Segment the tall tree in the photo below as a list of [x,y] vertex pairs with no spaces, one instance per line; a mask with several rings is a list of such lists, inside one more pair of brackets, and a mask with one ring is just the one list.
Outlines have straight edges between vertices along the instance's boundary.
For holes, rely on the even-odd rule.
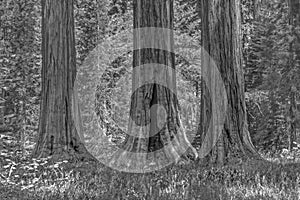
[[196,157],[197,153],[185,136],[185,132],[180,121],[179,110],[179,106],[176,94],[176,79],[175,66],[174,41],[172,32],[173,28],[173,0],[134,0],[134,42],[133,65],[132,92],[130,112],[130,120],[127,136],[120,149],[114,156],[111,163],[114,167],[127,166],[129,170],[133,171],[142,170],[147,170],[146,167],[151,165],[151,169],[169,164],[178,159],[184,154],[187,149],[191,149]]
[[[201,0],[202,35],[202,44],[204,51],[202,51],[202,74],[205,80],[203,83],[201,107],[202,132],[202,142],[199,156],[203,157],[205,162],[217,164],[225,164],[236,158],[248,158],[259,157],[251,141],[248,131],[247,124],[242,63],[241,23],[240,0],[233,1],[221,0]],[[222,102],[220,98],[227,98],[227,107],[225,117],[220,133],[215,129],[209,127],[215,127],[220,126],[218,118],[222,117],[222,113],[218,110],[222,108]],[[224,84],[226,96],[222,96],[222,93],[218,94],[220,91],[218,77]],[[217,70],[213,67],[211,63],[216,64]]]
[[75,42],[74,29],[73,0],[42,0],[42,83],[41,106],[39,126],[39,132],[38,141],[34,153],[37,156],[42,156],[57,155],[64,158],[64,156],[78,160],[94,159],[92,155],[87,151],[79,135],[78,128],[74,114],[79,112],[73,110],[76,105],[74,105],[74,83],[76,75],[76,61]]
[[300,67],[300,35],[299,37],[300,30],[299,32],[300,26],[300,12],[299,14],[300,6],[300,0],[290,0],[288,1],[289,7],[289,24],[291,27],[291,33],[289,43],[289,50],[290,56],[289,63],[289,67],[291,70],[292,74],[290,77],[291,81],[290,94],[290,119],[291,119],[289,135],[289,149],[292,150],[295,145],[294,143],[296,140],[296,134],[297,102],[297,98],[296,100],[297,92],[297,88],[299,77],[299,73],[297,73]]

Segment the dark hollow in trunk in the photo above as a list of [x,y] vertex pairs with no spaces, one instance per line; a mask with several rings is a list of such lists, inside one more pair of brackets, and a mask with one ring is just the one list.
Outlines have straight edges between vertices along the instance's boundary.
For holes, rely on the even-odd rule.
[[[134,0],[134,39],[134,45],[136,48],[133,53],[133,73],[132,84],[133,92],[131,100],[130,115],[132,120],[129,125],[127,136],[119,151],[115,153],[111,163],[114,167],[123,166],[129,171],[145,171],[159,168],[178,160],[189,149],[197,157],[197,152],[188,141],[180,121],[179,110],[179,106],[176,93],[175,55],[173,49],[173,35],[171,31],[162,31],[163,28],[173,30],[173,0]],[[154,28],[147,31],[139,30],[148,27]],[[145,169],[150,166],[152,167]]]

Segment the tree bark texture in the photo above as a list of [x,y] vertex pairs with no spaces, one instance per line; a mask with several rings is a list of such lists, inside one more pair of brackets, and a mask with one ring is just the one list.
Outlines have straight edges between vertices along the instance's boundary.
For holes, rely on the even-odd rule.
[[[300,0],[290,0],[288,1],[289,7],[289,24],[291,25],[292,29],[292,35],[296,39],[289,43],[289,51],[290,55],[289,64],[290,69],[292,69],[291,85],[290,96],[290,116],[291,122],[290,120],[289,141],[289,150],[294,150],[292,149],[296,146],[295,143],[297,140],[296,128],[297,124],[296,120],[297,108],[297,98],[296,100],[297,93],[297,89],[299,82],[299,74],[295,71],[300,69],[300,37],[299,33],[300,27]],[[295,69],[297,70],[292,70]]]
[[[258,158],[259,156],[252,143],[248,132],[247,123],[242,65],[241,36],[241,23],[240,0],[199,0],[201,10],[202,26],[202,44],[204,51],[202,51],[202,74],[207,82],[202,81],[201,114],[201,141],[202,139],[201,149],[207,149],[205,152],[211,151],[205,156],[203,161],[213,164],[227,164],[231,159],[242,158]],[[221,74],[221,78],[225,87],[227,102],[227,108],[225,116],[225,122],[220,135],[214,136],[219,133],[208,128],[210,122],[213,126],[218,126],[216,118],[219,117],[212,113],[219,113],[213,109],[219,109],[220,105],[214,105],[223,103],[218,98],[225,98],[221,95],[215,94],[219,90],[217,82],[217,71]],[[214,62],[218,70],[214,70],[209,63]],[[215,139],[217,139],[216,145],[212,146],[211,145]],[[211,138],[209,141],[203,138]]]
[[79,123],[80,117],[75,115],[80,114],[76,95],[74,92],[74,83],[76,75],[76,61],[75,42],[74,29],[73,0],[42,0],[42,56],[43,60],[42,65],[42,83],[41,106],[39,126],[39,132],[38,141],[35,149],[34,154],[41,157],[52,155],[72,157],[77,160],[94,159],[87,151],[80,136]]
[[173,0],[134,0],[134,41],[133,64],[132,93],[130,112],[130,121],[127,136],[120,150],[113,159],[112,164],[117,165],[125,165],[129,168],[134,169],[142,169],[147,166],[153,165],[155,167],[163,166],[179,159],[189,148],[196,157],[197,153],[188,140],[186,136],[180,120],[179,110],[179,106],[176,93],[176,83],[175,60],[173,35],[172,31],[173,27]]

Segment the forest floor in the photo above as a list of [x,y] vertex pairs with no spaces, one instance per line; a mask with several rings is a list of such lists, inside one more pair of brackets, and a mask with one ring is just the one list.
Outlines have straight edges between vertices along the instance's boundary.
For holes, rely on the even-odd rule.
[[131,200],[154,200],[158,199],[165,200],[181,200],[185,199],[190,200],[239,200],[243,199],[248,200],[269,200],[273,199],[296,200],[300,200],[300,163],[278,163],[266,161],[253,161],[241,162],[221,167],[211,166],[207,167],[194,163],[182,165],[174,165],[155,172],[144,174],[131,174],[115,171],[104,166],[87,163],[73,164],[63,161],[52,163],[47,159],[43,159],[39,160],[35,159],[28,160],[17,163],[6,159],[5,164],[1,166],[0,177],[0,200],[21,200],[26,199],[35,200],[46,199],[44,200],[75,199],[116,200],[120,199]]

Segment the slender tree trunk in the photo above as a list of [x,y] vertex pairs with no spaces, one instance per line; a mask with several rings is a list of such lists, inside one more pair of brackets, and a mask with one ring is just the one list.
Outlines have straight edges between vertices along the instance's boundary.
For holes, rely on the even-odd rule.
[[[0,104],[0,126],[3,126],[4,124],[4,110],[5,106],[4,108],[3,103],[2,101]],[[0,96],[2,96],[1,94]]]
[[289,150],[292,151],[294,146],[295,146],[294,142],[296,141],[296,117],[297,113],[296,96],[296,91],[297,91],[295,86],[293,85],[292,84],[290,95],[290,113],[289,111],[291,121],[290,124],[289,141]]
[[134,40],[133,67],[133,76],[132,89],[133,93],[131,101],[130,115],[131,119],[128,130],[127,137],[122,145],[122,148],[114,157],[111,164],[117,166],[126,165],[129,170],[143,170],[150,165],[155,168],[166,165],[178,160],[185,152],[188,149],[192,150],[194,155],[197,156],[197,152],[187,139],[180,120],[179,111],[179,107],[176,92],[175,54],[173,52],[173,35],[171,30],[173,29],[173,0],[134,0]]
[[[204,51],[202,51],[202,74],[207,81],[202,81],[201,120],[202,124],[201,129],[202,136],[201,137],[202,142],[200,152],[205,152],[206,154],[198,155],[204,158],[204,161],[213,164],[225,164],[237,158],[259,158],[259,155],[252,144],[247,127],[246,108],[245,104],[244,85],[242,66],[242,53],[241,48],[242,44],[240,2],[240,0],[231,1],[227,0],[201,0],[202,36],[202,44]],[[222,110],[223,103],[219,98],[225,98],[227,102],[227,108],[224,116],[225,120],[219,135],[216,130],[210,127],[217,127],[220,120],[217,118],[222,118],[223,113],[217,110]],[[223,81],[226,93],[223,97],[222,92],[218,86],[218,78]],[[211,64],[213,61],[218,69],[216,71]],[[210,138],[207,140],[204,138]]]
[[44,157],[44,156],[55,155],[59,158],[65,156],[77,160],[95,160],[87,151],[79,135],[79,127],[78,123],[79,117],[73,114],[80,114],[77,105],[74,105],[76,102],[74,91],[74,83],[76,75],[76,61],[75,44],[74,27],[73,4],[73,0],[42,0],[42,56],[43,60],[42,67],[42,81],[41,108],[39,126],[39,132],[38,141],[34,152],[35,156]]
[[[297,28],[300,28],[300,0],[290,0],[288,1],[290,10],[289,16],[289,23],[292,27],[292,34],[295,38],[295,40],[291,42],[290,41],[289,48],[290,55],[289,64],[291,69],[299,69],[300,67],[300,40],[299,31],[297,31]],[[291,80],[290,102],[290,119],[291,117],[289,136],[289,150],[292,150],[295,145],[294,142],[297,140],[296,135],[296,121],[297,105],[296,101],[297,91],[297,87],[299,76],[294,73],[293,74]]]

